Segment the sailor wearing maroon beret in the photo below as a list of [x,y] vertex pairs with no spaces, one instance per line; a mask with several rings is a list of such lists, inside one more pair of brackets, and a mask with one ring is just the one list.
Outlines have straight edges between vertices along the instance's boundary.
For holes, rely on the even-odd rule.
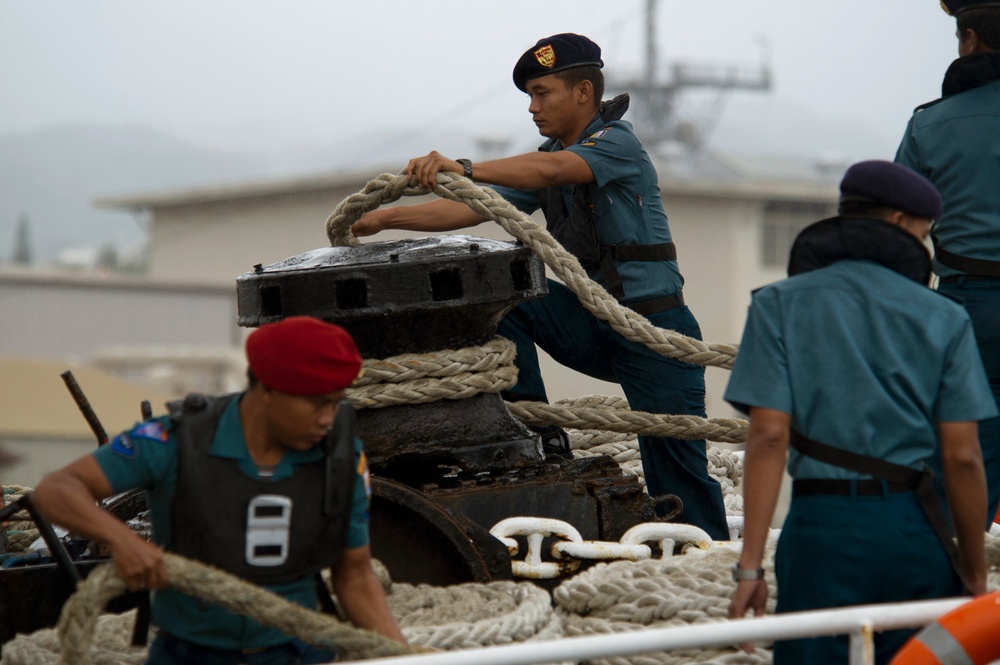
[[[159,629],[146,663],[157,665],[239,662],[276,664],[325,663],[336,659],[336,650],[316,648],[252,620],[170,588],[161,550],[166,550],[219,567],[313,610],[319,607],[317,576],[327,566],[341,607],[356,624],[404,643],[372,570],[368,539],[368,470],[360,441],[353,434],[353,412],[344,392],[360,373],[362,360],[354,340],[343,328],[311,317],[292,317],[254,330],[246,340],[249,386],[244,392],[219,396],[193,395],[170,405],[171,414],[140,423],[95,452],[46,477],[35,490],[35,503],[48,519],[74,532],[108,544],[117,570],[131,589],[153,589],[152,619]],[[145,489],[153,528],[152,542],[148,542],[96,506],[94,501],[136,488]]]
[[[942,19],[942,40],[957,33],[958,58],[949,65],[943,79],[940,99],[917,107],[910,119],[894,160],[923,174],[939,189],[943,200],[943,212],[934,225],[934,272],[938,277],[938,290],[961,302],[972,319],[978,346],[996,403],[1000,406],[1000,186],[1000,36],[1000,0],[944,0],[940,6],[954,18],[952,23]],[[988,483],[988,515],[991,525],[1000,505],[1000,417],[981,423],[979,431]]]

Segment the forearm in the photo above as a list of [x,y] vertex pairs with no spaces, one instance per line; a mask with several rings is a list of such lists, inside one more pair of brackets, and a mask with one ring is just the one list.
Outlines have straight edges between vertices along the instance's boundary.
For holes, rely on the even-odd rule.
[[[751,417],[744,462],[743,490],[744,500],[744,522],[743,545],[739,564],[742,569],[757,569],[762,567],[763,554],[779,492],[786,461],[788,438],[788,428],[758,426],[753,415]],[[761,417],[759,411],[755,409],[757,419]]]
[[406,640],[396,624],[381,586],[374,574],[369,568],[368,574],[363,573],[353,576],[334,577],[334,589],[341,607],[352,623],[359,627],[371,630],[391,639],[406,644]]
[[583,159],[572,153],[561,154],[557,153],[537,152],[506,158],[475,163],[472,168],[475,181],[519,189],[542,189],[554,186],[576,184],[593,181],[593,174]]
[[430,203],[407,206],[399,206],[383,209],[384,219],[381,230],[403,230],[423,232],[433,232],[452,231],[478,225],[486,219],[478,215],[463,203],[442,199]]
[[986,521],[987,495],[985,477],[982,465],[974,462],[949,461],[946,457],[943,461],[947,496],[957,537],[962,571],[970,591],[977,593],[985,592],[986,570],[984,543],[984,525]]
[[43,517],[75,534],[106,543],[134,535],[125,524],[102,509],[84,483],[73,475],[57,473],[42,480],[38,485],[32,495],[32,503]]

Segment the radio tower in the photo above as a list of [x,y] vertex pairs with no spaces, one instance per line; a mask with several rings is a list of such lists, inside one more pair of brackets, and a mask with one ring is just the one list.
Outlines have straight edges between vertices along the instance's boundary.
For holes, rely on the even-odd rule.
[[[668,66],[668,76],[662,76],[658,70],[658,55],[655,18],[656,0],[646,0],[645,14],[646,42],[644,72],[639,76],[616,76],[610,71],[607,84],[610,91],[631,93],[633,102],[631,111],[639,137],[653,152],[676,151],[676,146],[681,146],[686,156],[697,156],[705,145],[705,140],[720,117],[728,93],[736,89],[762,91],[770,91],[772,79],[768,43],[760,39],[760,63],[756,67],[737,64],[674,62]],[[676,104],[683,93],[699,89],[715,93],[708,103],[708,108],[699,111],[696,118],[681,118]]]

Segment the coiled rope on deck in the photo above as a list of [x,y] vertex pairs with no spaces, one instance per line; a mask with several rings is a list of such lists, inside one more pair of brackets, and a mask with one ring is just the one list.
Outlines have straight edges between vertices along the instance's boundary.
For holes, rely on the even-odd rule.
[[[466,204],[476,214],[496,222],[509,233],[535,252],[578,297],[585,308],[631,341],[640,343],[665,356],[697,364],[731,368],[737,353],[737,346],[730,344],[710,344],[651,324],[645,317],[623,306],[602,287],[591,279],[575,257],[564,249],[549,233],[491,189],[477,185],[467,178],[442,171],[436,175],[437,184],[432,191],[440,197]],[[351,226],[365,213],[405,196],[419,196],[429,193],[424,188],[412,185],[405,175],[382,174],[369,182],[362,191],[347,197],[337,206],[326,222],[327,234],[332,246],[351,246],[358,242],[351,232]]]

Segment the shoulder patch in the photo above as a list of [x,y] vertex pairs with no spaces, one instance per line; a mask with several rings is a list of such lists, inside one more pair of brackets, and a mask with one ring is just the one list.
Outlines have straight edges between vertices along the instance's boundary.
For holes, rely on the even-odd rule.
[[362,476],[366,495],[370,499],[372,494],[370,474],[365,453],[363,451],[360,456],[359,463],[357,469],[357,474]]
[[610,130],[606,128],[598,131],[587,138],[590,139],[598,139],[605,135],[605,134]]
[[135,438],[141,438],[164,442],[169,440],[169,433],[158,420],[154,420],[139,424],[131,430],[130,435]]
[[127,433],[121,433],[112,440],[111,445],[111,451],[122,457],[129,458],[133,457],[135,453],[131,439]]
[[596,145],[595,142],[591,141],[586,141],[580,144],[580,145],[588,147],[592,147],[592,146]]

